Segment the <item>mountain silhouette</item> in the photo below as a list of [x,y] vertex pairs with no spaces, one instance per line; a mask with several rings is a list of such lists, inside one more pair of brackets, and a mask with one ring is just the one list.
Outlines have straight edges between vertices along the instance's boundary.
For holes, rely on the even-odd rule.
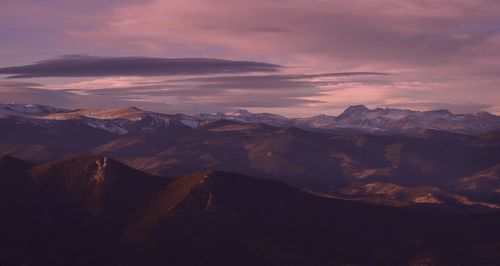
[[[364,202],[320,197],[279,182],[246,176],[224,171],[208,171],[187,175],[174,180],[142,173],[109,158],[94,156],[81,156],[45,164],[35,165],[10,157],[0,159],[0,175],[2,202],[0,212],[3,218],[0,224],[0,261],[7,265],[53,265],[57,264],[88,265],[293,265],[385,264],[408,264],[424,260],[439,264],[469,263],[474,264],[492,264],[499,259],[496,249],[500,240],[496,229],[500,219],[499,213],[465,214],[434,208],[392,207],[373,205]],[[487,254],[480,250],[492,250]]]

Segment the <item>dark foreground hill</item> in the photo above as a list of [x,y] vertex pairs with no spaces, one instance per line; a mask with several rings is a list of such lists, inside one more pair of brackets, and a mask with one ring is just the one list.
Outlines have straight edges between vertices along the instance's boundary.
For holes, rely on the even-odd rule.
[[227,172],[211,171],[185,176],[175,180],[154,176],[137,171],[110,159],[92,156],[87,156],[35,166],[8,156],[0,160],[0,265],[7,265],[399,265],[495,265],[500,259],[500,213],[465,214],[436,209],[376,206],[360,202],[322,198],[299,190],[279,182],[243,176]]

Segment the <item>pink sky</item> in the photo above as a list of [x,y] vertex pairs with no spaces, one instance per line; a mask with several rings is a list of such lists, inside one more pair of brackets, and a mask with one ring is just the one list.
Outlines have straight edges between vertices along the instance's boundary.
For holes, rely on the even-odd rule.
[[[269,63],[281,66],[277,73],[247,72],[188,73],[174,76],[170,74],[158,75],[112,73],[108,76],[48,77],[0,79],[0,101],[48,104],[71,107],[115,107],[135,105],[147,109],[169,112],[184,112],[221,111],[238,108],[279,113],[289,116],[299,116],[323,113],[336,114],[349,105],[364,104],[370,107],[391,107],[423,110],[445,108],[458,113],[483,111],[500,114],[500,2],[492,0],[461,1],[455,0],[362,0],[340,1],[315,0],[237,1],[221,0],[215,1],[195,0],[173,1],[162,0],[146,1],[68,1],[58,0],[36,1],[0,1],[0,67],[30,65],[42,60],[59,58],[63,55],[75,54],[113,58],[132,56],[162,58],[212,58]],[[356,75],[310,76],[315,73],[377,72],[391,75]],[[205,81],[188,79],[206,76],[213,78]]]

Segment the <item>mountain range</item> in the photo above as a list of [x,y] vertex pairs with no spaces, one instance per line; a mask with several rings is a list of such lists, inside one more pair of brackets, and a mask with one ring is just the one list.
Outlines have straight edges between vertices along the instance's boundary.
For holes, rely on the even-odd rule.
[[40,126],[49,125],[55,121],[68,120],[77,120],[89,126],[102,129],[115,134],[126,134],[135,130],[152,131],[169,126],[170,122],[179,123],[193,128],[197,128],[205,124],[216,121],[225,120],[246,123],[259,123],[282,128],[296,127],[308,130],[317,130],[332,131],[347,130],[371,133],[386,134],[415,133],[424,130],[436,130],[462,134],[481,134],[500,130],[500,117],[486,112],[481,112],[469,114],[454,114],[446,110],[416,111],[386,108],[378,108],[371,110],[362,105],[351,106],[338,116],[321,115],[307,118],[287,118],[279,115],[267,113],[252,113],[245,110],[238,110],[231,112],[204,113],[195,115],[173,114],[166,114],[144,111],[134,107],[121,109],[81,109],[75,110],[38,105],[8,104],[0,104],[0,115],[8,116],[23,117],[25,122],[35,123]]
[[255,114],[242,110],[232,112],[192,115],[155,113],[134,108],[116,109],[68,109],[38,105],[5,104],[0,106],[0,265],[196,265],[369,265],[378,264],[401,265],[494,265],[500,258],[500,235],[497,227],[500,220],[500,136],[497,116],[485,113],[458,115],[445,111],[420,112],[394,109],[369,109],[363,106],[348,107],[341,115],[291,119],[271,114]]
[[343,200],[317,196],[279,182],[222,171],[199,172],[174,179],[143,173],[107,157],[91,156],[80,156],[61,161],[34,164],[8,156],[0,158],[0,260],[3,265],[277,265],[369,265],[377,264],[406,265],[454,265],[458,264],[493,265],[500,259],[498,224],[500,220],[499,213],[467,214],[445,210],[379,206],[353,200]]
[[[293,124],[285,125],[286,118],[269,114],[252,114],[245,111],[188,116],[181,114],[170,115],[144,111],[135,108],[103,110],[82,109],[73,110],[37,105],[10,105],[2,105],[0,121],[0,155],[10,155],[35,163],[66,159],[85,154],[111,157],[130,166],[154,175],[166,175],[175,178],[192,173],[215,169],[261,177],[286,183],[307,191],[330,197],[359,200],[378,204],[398,206],[430,203],[459,211],[472,212],[494,210],[500,207],[500,131],[491,131],[479,134],[462,134],[426,128],[410,131],[389,130],[385,133],[362,130],[300,128],[294,125],[306,119],[297,119]],[[366,124],[376,123],[378,114],[410,113],[414,116],[454,115],[445,111],[421,112],[379,109],[371,110],[361,106],[349,108],[335,119],[358,121],[362,117],[368,116]],[[473,114],[468,118],[488,116],[495,122],[495,115]],[[482,117],[468,124],[482,123]],[[268,121],[280,121],[279,126],[273,125]]]

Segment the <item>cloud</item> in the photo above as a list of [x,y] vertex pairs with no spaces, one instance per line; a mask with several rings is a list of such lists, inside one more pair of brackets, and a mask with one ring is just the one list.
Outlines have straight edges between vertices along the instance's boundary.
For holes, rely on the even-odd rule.
[[[9,26],[0,28],[2,66],[23,65],[30,68],[39,65],[27,63],[64,53],[101,55],[105,58],[122,58],[126,56],[149,56],[153,58],[206,57],[271,63],[285,67],[271,67],[261,73],[250,73],[236,65],[230,74],[218,69],[209,76],[168,77],[164,76],[153,77],[149,68],[137,76],[127,73],[109,73],[109,69],[91,70],[101,74],[96,78],[81,78],[89,73],[83,72],[66,87],[62,82],[53,86],[44,82],[66,81],[43,79],[44,88],[59,88],[80,97],[75,102],[105,99],[103,107],[111,104],[128,105],[131,101],[165,111],[220,110],[239,104],[270,112],[274,111],[270,103],[275,102],[282,114],[295,116],[320,113],[335,114],[351,104],[366,104],[370,106],[404,107],[404,101],[411,108],[447,108],[464,111],[485,109],[500,114],[500,2],[495,0],[466,1],[462,0],[354,0],[348,1],[326,0],[255,0],[249,1],[209,0],[145,0],[78,1],[50,0],[46,1],[24,0],[2,5],[0,12],[0,24]],[[13,76],[35,76],[31,68],[27,72],[7,74]],[[309,73],[352,72],[351,76],[334,73],[338,76]],[[366,75],[359,73],[371,71],[388,73],[392,75]],[[37,77],[52,72],[46,69],[44,73],[36,72]]]
[[[313,96],[320,96],[325,86],[336,84],[335,80],[316,81],[309,78],[309,75],[298,76],[282,75],[258,75],[254,76],[223,76],[204,78],[157,80],[152,81],[146,78],[141,81],[137,79],[129,80],[128,85],[123,79],[121,84],[108,79],[104,82],[96,81],[77,84],[63,87],[74,87],[64,90],[70,92],[95,97],[114,99],[135,99],[142,102],[162,102],[167,104],[180,103],[187,105],[195,105],[204,104],[213,108],[204,111],[212,111],[216,109],[264,107],[298,107],[306,104],[323,102],[319,100],[306,99]],[[118,84],[119,88],[115,86],[107,87],[94,87],[95,84]],[[87,84],[90,87],[84,88]]]
[[[224,86],[207,86],[206,82],[176,81],[172,84],[167,80],[160,80],[148,83],[149,78],[132,78],[128,84],[122,80],[120,87],[98,88],[49,89],[46,85],[36,83],[7,80],[0,80],[0,102],[34,103],[73,108],[116,108],[134,106],[147,110],[171,113],[192,113],[234,110],[240,108],[246,108],[255,111],[275,112],[292,117],[300,117],[316,115],[320,113],[335,115],[343,111],[347,106],[355,104],[365,104],[372,108],[379,107],[384,107],[420,110],[447,109],[456,113],[468,113],[482,111],[490,111],[498,114],[494,101],[490,104],[485,104],[472,101],[461,101],[460,98],[439,97],[432,95],[426,98],[415,98],[412,93],[420,94],[430,94],[417,86],[413,90],[403,89],[403,86],[416,86],[415,84],[405,84],[393,83],[389,80],[378,82],[346,79],[339,81],[336,85],[323,87],[324,82],[319,83],[313,80],[297,80],[302,85],[289,89],[280,85],[273,87],[266,85],[259,86],[251,87],[240,86],[235,88]],[[288,75],[268,75],[279,77],[287,79]],[[108,83],[112,84],[111,78],[106,78]],[[220,78],[229,79],[228,75]],[[269,78],[267,74],[261,77]],[[395,91],[394,87],[401,88]]]
[[268,72],[273,72],[278,70],[280,66],[261,62],[243,61],[236,61],[206,58],[176,58],[130,57],[100,57],[76,55],[69,55],[57,59],[41,61],[31,65],[17,66],[0,68],[0,74],[12,75],[7,78],[61,77],[88,77],[111,76],[153,76],[186,75],[210,74],[225,73]]
[[69,105],[74,104],[75,99],[73,94],[69,92],[49,90],[50,89],[44,89],[42,84],[27,82],[23,82],[0,80],[0,102],[3,103],[37,103],[55,106]]
[[380,76],[384,76],[389,75],[388,73],[376,72],[339,72],[337,73],[331,73],[309,74],[289,74],[267,75],[259,75],[245,76],[241,75],[237,76],[226,76],[206,77],[183,79],[180,81],[189,81],[212,82],[244,82],[256,80],[299,80],[319,78],[338,77],[368,76],[371,75]]
[[443,109],[448,110],[454,113],[464,114],[473,113],[481,111],[486,111],[492,108],[494,106],[492,105],[474,102],[461,101],[453,102],[447,102],[425,101],[417,101],[410,99],[403,99],[398,103],[396,99],[387,104],[378,105],[381,107],[386,107],[407,109],[424,111],[431,110],[436,110]]
[[383,0],[377,1],[363,0],[341,1],[319,0],[298,0],[237,2],[228,0],[209,1],[203,0],[186,0],[181,3],[165,0],[152,0],[145,3],[119,6],[105,16],[95,28],[69,30],[68,34],[84,41],[101,45],[113,45],[120,43],[125,46],[155,52],[160,51],[191,54],[200,52],[245,57],[259,57],[272,58],[272,62],[287,60],[303,63],[313,61],[331,66],[348,65],[358,67],[370,64],[383,64],[393,66],[443,66],[477,56],[475,47],[498,49],[487,41],[500,32],[497,21],[500,13],[500,6],[497,1],[485,0],[470,1],[452,0]]
[[168,79],[148,78],[105,78],[65,85],[63,90],[84,95],[92,95],[96,97],[102,97],[134,99],[140,99],[144,101],[182,102],[191,103],[211,102],[223,107],[255,108],[270,107],[298,107],[310,104],[318,104],[324,102],[320,99],[309,99],[313,97],[319,97],[339,84],[353,82],[353,79],[360,83],[364,77],[371,77],[364,82],[374,83],[373,77],[387,77],[386,73],[370,72],[344,72],[340,73],[296,74],[256,75],[227,75],[179,79],[175,78]]
[[170,113],[184,113],[191,114],[203,112],[222,111],[228,111],[240,108],[253,108],[257,107],[268,108],[274,108],[307,105],[305,104],[321,103],[321,101],[305,99],[296,94],[289,94],[283,91],[268,93],[230,92],[221,91],[211,93],[204,89],[197,90],[197,88],[186,90],[185,88],[172,91],[163,91],[156,88],[146,91],[144,87],[136,88],[93,90],[83,94],[79,91],[56,90],[48,89],[38,86],[32,86],[28,83],[23,82],[17,83],[0,81],[0,102],[9,103],[14,102],[27,104],[32,103],[71,108],[118,108],[136,106],[142,109]]
[[[380,72],[347,72],[304,74],[264,74],[241,72],[247,69],[248,62],[252,71],[256,63],[259,67],[264,64],[266,71],[269,64],[261,63],[223,60],[223,62],[236,62],[236,67],[231,64],[229,69],[216,72],[211,67],[209,76],[199,75],[206,73],[204,64],[200,72],[197,68],[201,59],[188,60],[188,66],[195,65],[188,71],[196,76],[183,78],[179,67],[167,70],[177,75],[151,77],[151,71],[145,71],[142,63],[130,67],[125,64],[127,70],[132,68],[134,75],[129,76],[120,68],[108,71],[109,68],[123,62],[117,59],[105,60],[101,57],[66,56],[60,59],[44,61],[31,65],[20,67],[13,72],[11,68],[0,69],[0,73],[18,73],[14,78],[29,77],[42,77],[54,75],[65,77],[64,69],[74,67],[78,71],[78,75],[89,75],[98,71],[102,77],[72,80],[68,83],[63,79],[54,84],[43,84],[3,80],[0,85],[4,99],[34,103],[43,103],[53,105],[56,101],[63,102],[68,107],[78,108],[99,107],[103,108],[135,105],[145,109],[167,112],[204,112],[230,110],[236,108],[297,108],[325,103],[320,97],[333,86],[354,80],[371,82],[389,77],[389,74]],[[271,72],[282,68],[271,64]],[[134,57],[132,61],[137,63],[137,58],[144,59],[144,57]],[[112,76],[113,73],[120,73],[120,76]],[[71,75],[76,75],[74,71],[70,71]],[[149,57],[146,63],[150,64]],[[209,59],[209,64],[214,61]]]

